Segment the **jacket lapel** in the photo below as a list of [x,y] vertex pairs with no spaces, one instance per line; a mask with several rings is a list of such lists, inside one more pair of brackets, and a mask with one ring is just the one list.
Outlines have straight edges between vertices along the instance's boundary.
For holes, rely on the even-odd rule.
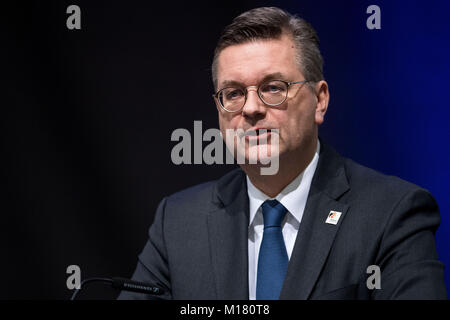
[[[312,182],[305,209],[289,264],[280,299],[308,299],[317,280],[331,248],[335,237],[348,209],[348,205],[338,201],[339,197],[349,189],[344,166],[340,157],[333,149],[321,141],[322,146],[318,164]],[[339,211],[341,215],[336,225],[325,223],[330,211]]]
[[208,216],[208,228],[211,254],[214,274],[216,282],[216,291],[217,299],[248,299],[249,295],[248,288],[248,238],[249,210],[247,190],[245,178],[245,174],[239,169],[231,172],[218,181],[213,201],[214,207]]

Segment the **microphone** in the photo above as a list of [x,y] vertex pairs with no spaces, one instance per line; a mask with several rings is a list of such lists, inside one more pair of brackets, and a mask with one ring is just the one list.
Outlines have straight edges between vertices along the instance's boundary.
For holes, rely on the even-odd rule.
[[129,291],[134,292],[145,293],[155,295],[160,295],[164,293],[164,292],[161,288],[144,283],[135,281],[129,279],[117,277],[109,278],[99,278],[89,278],[82,281],[79,288],[75,289],[75,290],[70,300],[75,300],[78,293],[83,287],[85,284],[89,283],[98,282],[102,282],[110,284],[114,289]]

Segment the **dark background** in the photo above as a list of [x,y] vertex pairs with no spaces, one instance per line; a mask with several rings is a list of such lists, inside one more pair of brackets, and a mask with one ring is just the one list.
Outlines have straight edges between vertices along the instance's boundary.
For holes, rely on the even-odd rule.
[[[330,85],[331,103],[320,135],[341,153],[365,165],[410,181],[430,190],[440,205],[442,222],[436,238],[439,257],[448,267],[450,263],[449,181],[450,177],[448,78],[450,71],[450,25],[447,21],[450,5],[449,1],[224,1],[205,4],[190,1],[154,3],[150,1],[19,1],[14,5],[3,5],[2,34],[2,145],[3,151],[0,238],[0,299],[68,299],[72,293],[66,286],[66,267],[73,264],[80,265],[83,279],[94,276],[131,276],[139,253],[147,240],[147,232],[159,201],[165,196],[192,185],[219,177],[231,169],[232,165],[172,165],[170,154],[175,143],[169,139],[176,128],[185,128],[193,132],[193,120],[203,120],[203,130],[217,127],[217,116],[211,93],[210,65],[214,48],[222,28],[241,12],[258,6],[273,5],[298,14],[313,24],[320,36],[325,64],[325,76]],[[66,9],[71,3],[81,7],[81,30],[68,30]],[[371,3],[381,7],[381,30],[368,30],[366,9]],[[114,298],[118,293],[105,289],[101,284],[92,286],[79,296],[85,299]],[[448,288],[450,283],[449,271],[445,273]]]

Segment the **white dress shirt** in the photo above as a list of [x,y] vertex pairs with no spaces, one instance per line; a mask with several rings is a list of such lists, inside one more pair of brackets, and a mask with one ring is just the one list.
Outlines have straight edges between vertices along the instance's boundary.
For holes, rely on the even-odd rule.
[[248,244],[249,300],[256,300],[257,265],[260,247],[263,235],[263,226],[264,228],[261,206],[266,199],[276,199],[288,210],[282,224],[282,232],[289,260],[290,259],[297,235],[299,227],[303,214],[311,184],[312,179],[317,166],[320,149],[320,144],[318,140],[316,152],[312,160],[303,172],[301,173],[274,198],[271,198],[255,187],[247,176],[247,185],[249,201],[249,213]]

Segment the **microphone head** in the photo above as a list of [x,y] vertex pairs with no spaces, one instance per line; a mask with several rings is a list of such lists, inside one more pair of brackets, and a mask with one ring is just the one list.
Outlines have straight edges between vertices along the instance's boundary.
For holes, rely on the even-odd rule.
[[119,277],[116,277],[112,278],[113,282],[112,283],[112,287],[118,289],[128,291],[143,293],[145,293],[153,295],[160,295],[164,293],[164,291],[160,288],[159,287],[144,283],[135,281],[128,279]]

